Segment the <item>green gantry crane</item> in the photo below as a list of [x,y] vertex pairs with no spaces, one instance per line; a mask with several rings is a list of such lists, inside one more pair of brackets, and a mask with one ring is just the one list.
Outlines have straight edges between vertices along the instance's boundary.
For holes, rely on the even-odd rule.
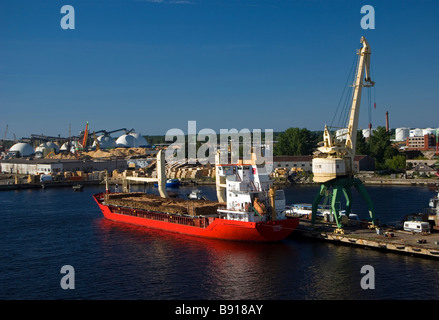
[[355,82],[348,126],[344,133],[346,139],[334,139],[326,125],[325,126],[323,137],[323,142],[319,143],[318,151],[314,156],[312,163],[314,177],[313,181],[321,183],[321,188],[312,205],[312,221],[314,224],[316,216],[318,205],[323,197],[331,192],[331,211],[334,215],[338,228],[336,232],[343,232],[343,225],[338,206],[335,205],[340,201],[341,192],[344,194],[346,201],[346,214],[348,217],[351,210],[352,200],[352,186],[356,189],[365,200],[368,206],[369,214],[372,221],[372,227],[376,226],[373,203],[360,179],[354,177],[354,161],[357,132],[362,89],[364,87],[372,87],[374,84],[370,77],[370,47],[364,36],[360,40],[363,45],[363,47],[357,51],[358,58]]

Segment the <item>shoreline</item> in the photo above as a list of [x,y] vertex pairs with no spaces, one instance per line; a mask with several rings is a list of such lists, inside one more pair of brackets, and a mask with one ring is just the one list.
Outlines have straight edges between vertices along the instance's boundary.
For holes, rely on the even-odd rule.
[[374,178],[362,179],[360,178],[366,186],[367,185],[401,185],[424,186],[438,186],[439,188],[439,179],[412,179],[384,178]]
[[[0,184],[0,191],[19,190],[30,189],[64,187],[71,187],[78,184],[87,185],[102,185],[106,183],[98,180],[79,180],[77,181],[50,181],[42,183],[39,182],[35,183],[7,184]],[[439,179],[396,179],[374,178],[372,179],[361,179],[366,186],[368,185],[405,186],[416,186],[439,187]],[[209,181],[193,179],[189,181],[182,181],[182,186],[215,185],[215,181]],[[292,183],[283,181],[275,181],[274,185],[279,187],[283,186],[302,185],[318,185],[317,183],[309,182]],[[118,184],[122,185],[122,180],[116,179],[118,180],[110,180],[108,184],[113,185]],[[133,185],[138,185],[144,183],[131,183]]]

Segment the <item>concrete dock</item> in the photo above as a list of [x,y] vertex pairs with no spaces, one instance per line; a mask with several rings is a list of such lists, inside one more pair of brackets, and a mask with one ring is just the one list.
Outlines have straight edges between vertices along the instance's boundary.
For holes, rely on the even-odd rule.
[[439,259],[439,232],[433,232],[429,234],[412,233],[401,230],[385,229],[381,228],[380,230],[357,227],[346,227],[343,229],[344,233],[340,234],[336,233],[336,225],[331,223],[319,222],[312,224],[310,220],[305,219],[301,219],[298,227],[293,234],[297,236],[334,243],[381,250],[388,252],[407,254],[414,256],[435,258]]

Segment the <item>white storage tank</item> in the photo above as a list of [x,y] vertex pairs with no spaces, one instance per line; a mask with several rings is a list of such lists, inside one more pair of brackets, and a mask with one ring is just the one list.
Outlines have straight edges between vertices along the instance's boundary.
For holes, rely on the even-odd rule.
[[414,129],[410,129],[410,137],[416,137],[423,136],[422,131],[422,129],[418,128]]
[[398,141],[405,141],[410,135],[410,129],[408,128],[404,128],[405,127],[401,128],[396,128],[395,131],[395,140]]
[[434,135],[436,130],[432,128],[426,128],[422,130],[423,134],[423,136],[428,135]]
[[371,130],[369,129],[363,129],[362,132],[363,137],[367,139],[368,138],[371,136]]
[[336,133],[335,138],[340,141],[345,140],[346,140],[347,136],[348,130],[347,128],[342,128],[344,129],[340,129],[336,130]]
[[369,139],[372,134],[373,136],[373,134],[375,130],[376,129],[372,129],[366,128],[368,129],[362,129],[362,133],[363,137],[367,139],[368,137]]

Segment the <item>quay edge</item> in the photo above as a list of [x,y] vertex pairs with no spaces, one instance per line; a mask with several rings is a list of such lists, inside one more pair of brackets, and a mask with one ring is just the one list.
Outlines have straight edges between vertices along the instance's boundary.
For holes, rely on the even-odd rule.
[[375,229],[359,228],[346,228],[344,234],[338,234],[334,232],[336,227],[325,223],[316,222],[314,225],[309,221],[301,219],[299,224],[295,231],[291,236],[301,238],[323,241],[336,244],[340,244],[358,247],[380,250],[386,252],[405,254],[420,257],[426,257],[435,259],[439,259],[439,233],[424,234],[413,234],[405,231],[386,229],[380,235]]

